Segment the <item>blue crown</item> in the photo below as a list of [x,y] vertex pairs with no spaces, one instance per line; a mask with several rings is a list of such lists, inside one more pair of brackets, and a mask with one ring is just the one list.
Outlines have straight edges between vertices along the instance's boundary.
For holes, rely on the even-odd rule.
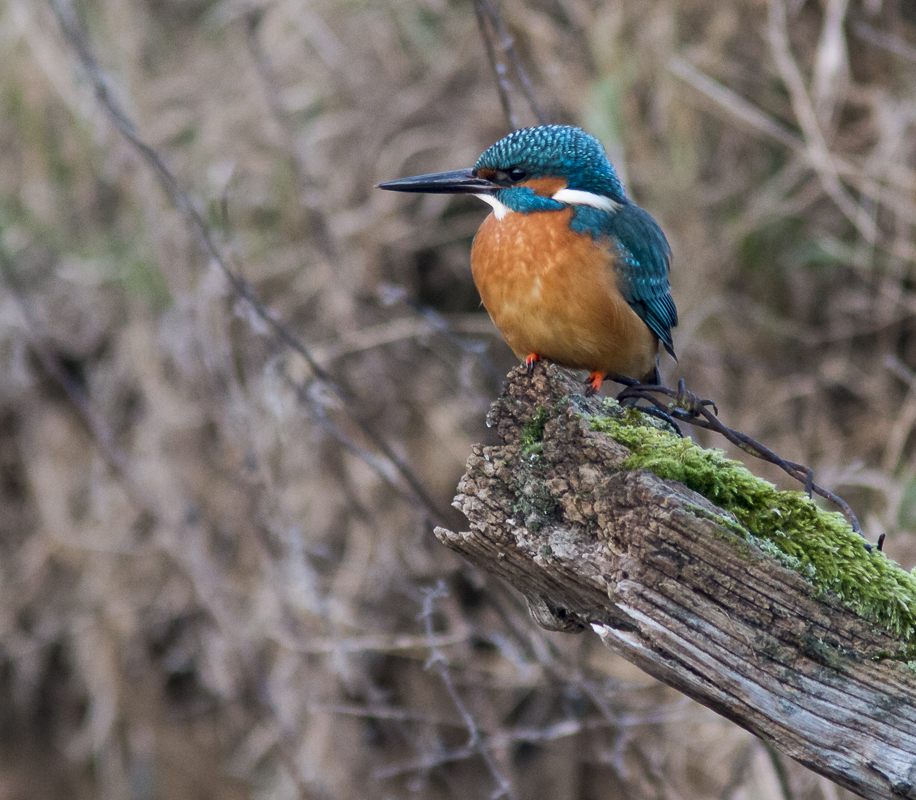
[[620,202],[626,198],[623,186],[608,158],[600,141],[580,128],[572,126],[548,125],[517,130],[497,142],[485,151],[476,162],[475,169],[505,170],[514,167],[525,169],[531,177],[564,177],[567,181],[568,187],[607,196]]

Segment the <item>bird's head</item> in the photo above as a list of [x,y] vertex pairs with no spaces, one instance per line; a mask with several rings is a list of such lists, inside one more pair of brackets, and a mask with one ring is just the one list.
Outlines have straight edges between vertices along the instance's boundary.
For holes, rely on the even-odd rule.
[[477,176],[490,179],[502,186],[524,185],[533,181],[554,183],[558,189],[567,189],[605,196],[620,204],[626,199],[624,189],[599,140],[578,127],[555,125],[518,129],[494,144],[483,153],[476,163],[473,171]]
[[481,155],[472,169],[418,176],[378,184],[379,188],[410,192],[475,194],[493,205],[498,215],[511,209],[524,211],[547,210],[565,205],[586,205],[612,212],[627,201],[624,189],[599,140],[576,126],[547,125],[517,130],[495,143]]

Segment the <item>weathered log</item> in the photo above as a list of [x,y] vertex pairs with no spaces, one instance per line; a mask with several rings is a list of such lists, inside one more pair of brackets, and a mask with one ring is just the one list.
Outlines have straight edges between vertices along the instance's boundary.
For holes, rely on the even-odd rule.
[[[916,798],[916,680],[913,625],[916,609],[913,578],[852,534],[838,540],[845,570],[850,563],[879,588],[872,596],[854,580],[850,591],[829,588],[851,585],[842,575],[827,576],[831,566],[786,554],[734,515],[682,484],[632,466],[631,451],[599,428],[595,421],[614,411],[609,403],[582,397],[580,386],[554,366],[539,366],[532,378],[518,368],[488,417],[504,444],[492,447],[475,446],[454,504],[470,521],[469,532],[435,531],[440,540],[476,565],[505,579],[525,595],[535,621],[551,630],[594,630],[609,647],[653,676],[739,724],[803,764],[865,798]],[[794,533],[789,527],[774,534],[791,542]],[[885,605],[882,590],[894,594]]]

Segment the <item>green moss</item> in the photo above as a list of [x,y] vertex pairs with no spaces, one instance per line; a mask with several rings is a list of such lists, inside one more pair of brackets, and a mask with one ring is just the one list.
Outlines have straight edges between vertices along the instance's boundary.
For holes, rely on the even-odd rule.
[[633,451],[623,465],[625,469],[646,468],[662,478],[680,481],[733,515],[741,527],[730,524],[725,527],[747,539],[820,588],[837,594],[856,612],[880,625],[904,643],[909,658],[916,654],[916,576],[905,571],[877,550],[867,551],[863,540],[840,513],[822,510],[802,492],[780,491],[772,484],[757,477],[741,464],[726,457],[722,451],[705,449],[688,440],[644,422],[644,416],[636,410],[607,407],[608,416],[590,418],[593,429],[603,431]]
[[520,436],[520,441],[523,447],[523,454],[529,455],[541,452],[543,445],[543,439],[545,426],[550,417],[550,413],[548,409],[540,406],[534,416],[525,423]]

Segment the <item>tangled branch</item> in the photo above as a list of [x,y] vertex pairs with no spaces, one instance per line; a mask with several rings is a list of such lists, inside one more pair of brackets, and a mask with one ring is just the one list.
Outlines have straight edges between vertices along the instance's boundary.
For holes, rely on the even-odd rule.
[[[718,433],[741,450],[755,457],[777,466],[793,478],[803,483],[808,495],[816,494],[839,507],[855,532],[864,537],[860,523],[848,503],[840,497],[815,483],[812,468],[782,458],[764,445],[748,435],[725,426],[717,417],[718,409],[713,401],[698,398],[695,394],[686,390],[685,383],[681,378],[676,389],[657,385],[635,384],[626,387],[617,398],[622,404],[635,404],[639,399],[650,403],[651,407],[642,409],[671,422],[677,420]],[[883,548],[884,535],[879,538],[877,547],[879,551]],[[672,399],[668,403],[653,395],[661,395]],[[866,542],[866,549],[871,551],[872,545]]]
[[514,130],[520,127],[517,115],[513,112],[510,97],[513,87],[508,77],[506,64],[502,63],[497,56],[493,39],[497,39],[506,59],[512,66],[520,84],[522,93],[529,107],[539,124],[548,124],[547,116],[536,100],[532,83],[515,49],[513,40],[491,0],[475,0],[474,8],[478,26],[496,82],[501,104],[510,127]]

